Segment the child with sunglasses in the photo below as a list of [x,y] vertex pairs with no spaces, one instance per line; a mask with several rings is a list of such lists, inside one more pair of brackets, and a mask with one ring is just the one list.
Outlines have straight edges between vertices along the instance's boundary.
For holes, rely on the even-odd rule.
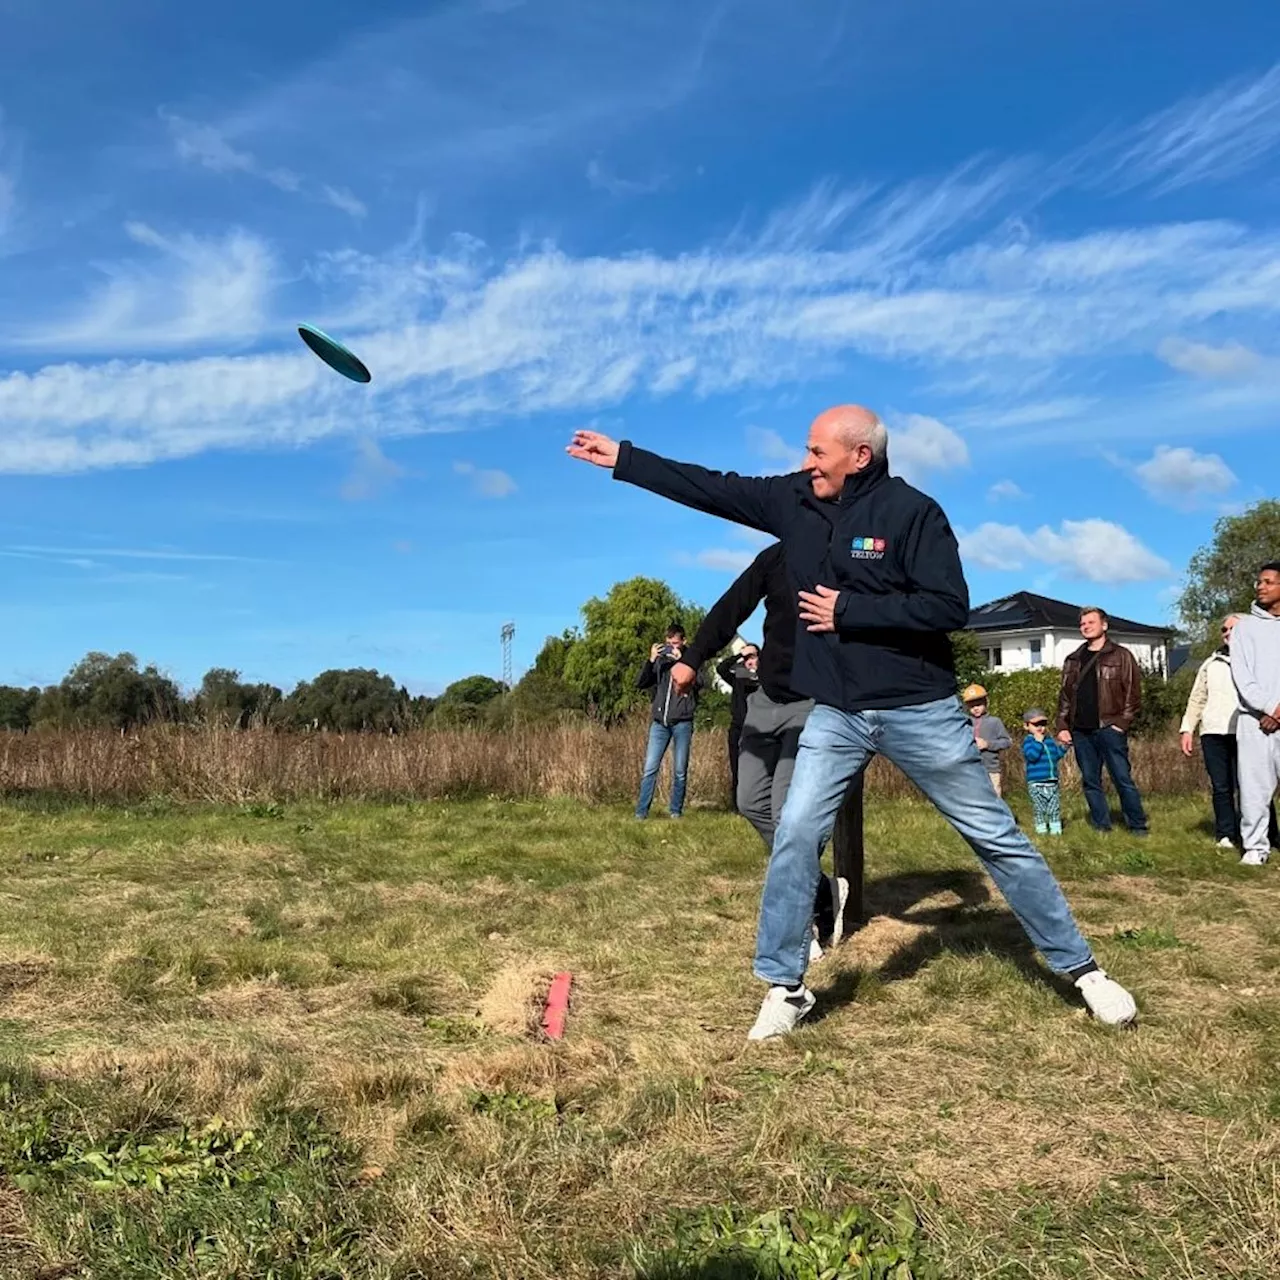
[[1026,778],[1034,814],[1036,834],[1062,835],[1062,825],[1058,765],[1070,749],[1047,734],[1049,720],[1045,711],[1033,707],[1026,711],[1023,718],[1025,733],[1022,746],[1026,767]]

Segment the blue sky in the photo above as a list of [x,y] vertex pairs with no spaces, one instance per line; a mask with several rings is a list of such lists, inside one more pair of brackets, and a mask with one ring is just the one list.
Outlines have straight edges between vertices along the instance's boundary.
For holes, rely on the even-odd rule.
[[[747,472],[787,470],[818,410],[848,399],[874,406],[891,426],[891,466],[940,499],[960,534],[974,603],[1025,587],[1153,622],[1166,620],[1186,562],[1220,515],[1277,492],[1280,361],[1280,8],[1273,1],[929,0],[603,4],[589,0],[171,5],[158,0],[7,0],[0,56],[0,570],[4,575],[2,682],[54,682],[88,649],[131,650],[191,685],[213,664],[288,686],[329,666],[374,666],[428,692],[472,671],[500,673],[499,626],[515,621],[517,669],[612,581],[646,572],[709,604],[758,544],[732,527],[671,507],[564,458],[567,434],[585,423],[678,457]],[[374,371],[369,388],[343,382],[300,347],[301,319],[345,336]]]

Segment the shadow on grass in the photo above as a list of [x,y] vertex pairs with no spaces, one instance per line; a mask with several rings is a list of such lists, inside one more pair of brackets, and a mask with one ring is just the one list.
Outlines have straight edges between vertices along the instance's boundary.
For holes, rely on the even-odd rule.
[[746,1257],[723,1258],[694,1263],[666,1262],[638,1273],[638,1280],[777,1280],[779,1270],[760,1261]]
[[[922,927],[922,931],[893,951],[876,969],[843,970],[829,987],[817,994],[817,1006],[809,1021],[815,1022],[856,999],[867,972],[884,983],[910,979],[943,954],[972,955],[991,953],[1010,960],[1026,980],[1053,990],[1066,1001],[1076,1003],[1074,984],[1067,978],[1045,968],[1014,914],[1008,909],[975,911],[991,902],[991,892],[981,872],[970,868],[931,872],[903,872],[868,882],[865,891],[866,917],[885,916]],[[958,897],[958,903],[922,908],[918,905],[946,891]]]

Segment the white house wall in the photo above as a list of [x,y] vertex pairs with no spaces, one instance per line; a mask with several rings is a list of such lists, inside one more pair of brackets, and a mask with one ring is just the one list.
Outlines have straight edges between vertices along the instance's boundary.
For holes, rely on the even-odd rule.
[[[979,645],[986,652],[998,645],[1001,650],[1000,663],[991,668],[997,672],[1008,673],[1032,668],[1032,641],[1038,639],[1041,644],[1039,667],[1061,667],[1065,659],[1083,643],[1077,631],[1066,634],[1049,631],[1037,634],[1025,632],[982,632],[978,634]],[[1123,633],[1111,632],[1111,638],[1132,652],[1139,665],[1146,669],[1157,667],[1162,670],[1167,669],[1166,647],[1163,641],[1149,637],[1128,636]]]

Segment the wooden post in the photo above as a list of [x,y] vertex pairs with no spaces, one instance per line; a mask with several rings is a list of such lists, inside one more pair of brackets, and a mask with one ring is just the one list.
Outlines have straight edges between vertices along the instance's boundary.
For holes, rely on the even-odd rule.
[[843,931],[846,936],[856,930],[865,920],[864,888],[864,788],[866,771],[864,767],[852,780],[846,793],[833,830],[832,849],[835,873],[849,881],[849,892],[843,915]]

